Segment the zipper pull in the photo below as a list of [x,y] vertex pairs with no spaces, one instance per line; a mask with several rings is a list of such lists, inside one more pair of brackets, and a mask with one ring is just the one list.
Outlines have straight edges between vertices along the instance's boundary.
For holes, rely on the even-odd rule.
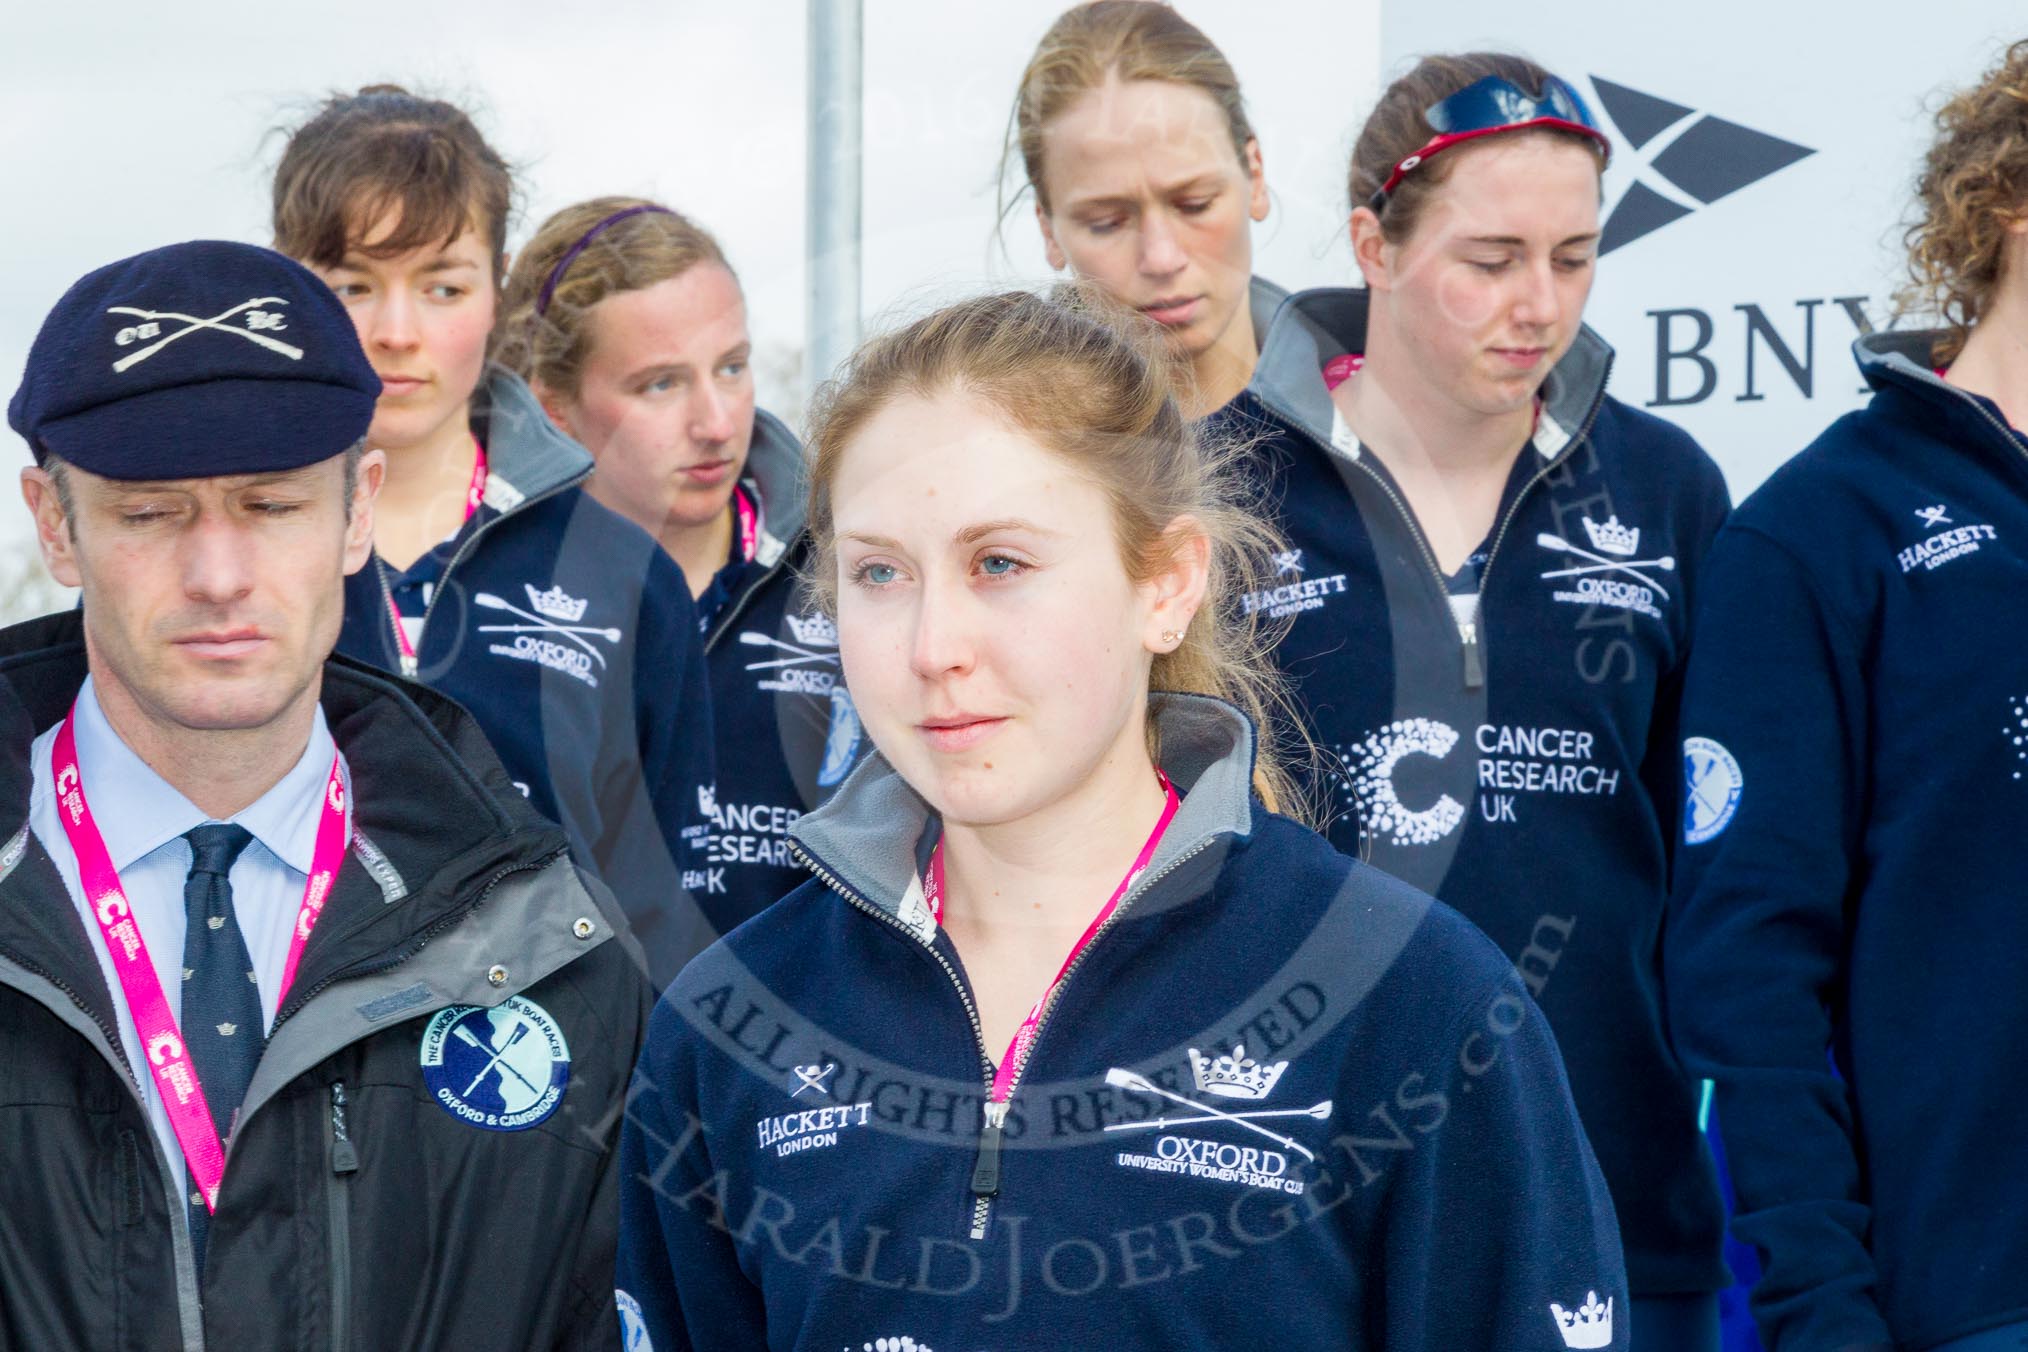
[[416,678],[419,670],[418,658],[404,653],[400,658],[400,670],[403,677],[412,680]]
[[1000,1155],[1004,1124],[1008,1109],[1007,1103],[990,1101],[985,1105],[977,1157],[971,1183],[971,1189],[975,1197],[983,1201],[998,1195],[1000,1180]]
[[1462,644],[1465,686],[1469,691],[1484,687],[1485,675],[1480,644],[1476,624],[1467,622],[1459,625]]
[[346,1121],[346,1099],[342,1082],[335,1082],[332,1087],[332,1120],[333,1138],[331,1152],[331,1167],[334,1175],[344,1175],[358,1171],[360,1164],[356,1149],[349,1136]]

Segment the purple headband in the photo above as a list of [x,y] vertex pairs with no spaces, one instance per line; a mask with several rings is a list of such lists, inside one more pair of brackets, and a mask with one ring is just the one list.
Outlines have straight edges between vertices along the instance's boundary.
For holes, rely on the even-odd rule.
[[668,208],[651,203],[627,208],[608,216],[591,227],[567,250],[549,274],[538,296],[534,311],[539,316],[545,315],[558,285],[569,268],[599,234],[614,225],[628,218],[647,213],[676,214]]

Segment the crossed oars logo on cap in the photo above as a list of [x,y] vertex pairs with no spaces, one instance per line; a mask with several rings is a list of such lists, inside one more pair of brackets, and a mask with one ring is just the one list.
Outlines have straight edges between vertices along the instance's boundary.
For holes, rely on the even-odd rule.
[[[148,346],[130,353],[113,364],[115,373],[122,373],[160,351],[170,344],[194,332],[205,329],[233,334],[294,360],[301,360],[303,349],[252,329],[232,326],[222,322],[242,312],[269,305],[287,305],[287,299],[269,296],[252,298],[207,319],[179,312],[149,310],[128,306],[111,306],[106,313],[130,316],[152,323],[167,320],[183,321],[186,327],[162,337]],[[249,323],[257,322],[250,316]]]

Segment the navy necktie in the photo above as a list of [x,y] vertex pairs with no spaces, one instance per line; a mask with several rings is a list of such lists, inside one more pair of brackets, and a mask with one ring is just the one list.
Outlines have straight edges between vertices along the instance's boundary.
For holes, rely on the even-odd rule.
[[[262,1009],[252,963],[233,909],[229,872],[234,861],[251,841],[250,832],[236,824],[205,824],[184,833],[194,855],[184,890],[186,913],[180,1031],[221,1139],[228,1139],[264,1046]],[[208,1216],[201,1199],[192,1202],[190,1216],[198,1270],[202,1271]]]

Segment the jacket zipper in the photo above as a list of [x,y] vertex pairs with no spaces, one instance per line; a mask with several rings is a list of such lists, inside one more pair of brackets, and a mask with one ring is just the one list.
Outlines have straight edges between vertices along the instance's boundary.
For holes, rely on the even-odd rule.
[[[790,840],[790,852],[819,879],[853,905],[897,929],[929,953],[945,973],[963,1005],[974,1036],[979,1058],[985,1099],[979,1153],[974,1166],[971,1237],[982,1238],[993,1194],[997,1192],[999,1139],[1006,1115],[1006,1104],[992,1104],[991,1095],[994,1067],[985,1043],[982,1024],[969,991],[951,963],[931,944],[923,944],[918,935],[892,914],[873,905],[822,864],[797,841]],[[978,1190],[982,1174],[993,1190],[981,1195]]]
[[[1162,880],[1212,844],[1213,836],[1197,843],[1143,881],[1124,898],[1073,959],[1051,991],[1038,1018],[1035,1033],[1009,1079],[1007,1100],[999,1102],[991,1100],[993,1069],[975,1006],[955,970],[933,946],[924,945],[948,974],[964,1002],[979,1047],[987,1095],[970,1189],[973,1201],[969,1238],[976,1241],[986,1237],[993,1202],[999,1191],[1001,1150],[1007,1114],[1034,1050],[1063,991],[1101,937],[1113,927],[1127,908]],[[861,898],[815,860],[799,843],[791,840],[791,851],[820,878],[852,903],[916,938],[898,919]]]
[[1940,381],[1952,394],[1961,399],[1973,409],[1998,432],[2016,453],[2028,458],[2028,447],[2022,446],[2020,435],[1994,417],[1979,401],[1967,392],[1954,386],[1949,386],[1948,382]]
[[785,568],[793,546],[785,543],[781,556],[774,565],[730,602],[713,625],[703,644],[703,651],[708,656],[720,640],[744,611],[754,596]]
[[332,1345],[336,1352],[346,1352],[350,1345],[349,1310],[351,1288],[350,1217],[351,1178],[360,1168],[359,1156],[348,1130],[346,1093],[342,1080],[331,1085],[331,1104],[328,1122],[330,1173],[326,1184],[329,1244]]
[[[1579,430],[1558,455],[1540,467],[1517,494],[1498,523],[1479,576],[1479,591],[1470,620],[1456,620],[1460,638],[1465,689],[1475,690],[1485,685],[1485,662],[1479,620],[1491,565],[1509,528],[1535,486],[1562,465],[1588,437],[1604,401],[1605,378]],[[1440,596],[1448,607],[1448,582],[1417,519],[1392,484],[1361,457],[1351,460],[1381,489],[1396,508],[1420,550]],[[1604,377],[1609,378],[1614,359],[1606,358]]]
[[[1128,893],[1073,959],[1047,997],[1034,1033],[1009,1079],[1007,1102],[988,1105],[987,1123],[982,1128],[980,1160],[974,1174],[973,1189],[976,1200],[971,1239],[984,1239],[991,1202],[998,1191],[1000,1132],[1008,1107],[1020,1086],[1027,1065],[1055,1007],[1067,985],[1100,939],[1115,925],[1127,908],[1163,879],[1208,847],[1214,838],[1207,838],[1188,849]],[[994,1120],[991,1108],[999,1108],[998,1121]]]
[[[422,644],[427,635],[429,620],[454,571],[486,533],[512,515],[582,483],[589,476],[588,472],[523,500],[513,508],[480,525],[461,543],[445,566],[432,590],[417,632],[418,641],[415,645],[415,657],[399,653],[400,674],[407,679],[418,679]],[[391,623],[400,612],[393,600],[385,563],[376,552],[373,560]]]

